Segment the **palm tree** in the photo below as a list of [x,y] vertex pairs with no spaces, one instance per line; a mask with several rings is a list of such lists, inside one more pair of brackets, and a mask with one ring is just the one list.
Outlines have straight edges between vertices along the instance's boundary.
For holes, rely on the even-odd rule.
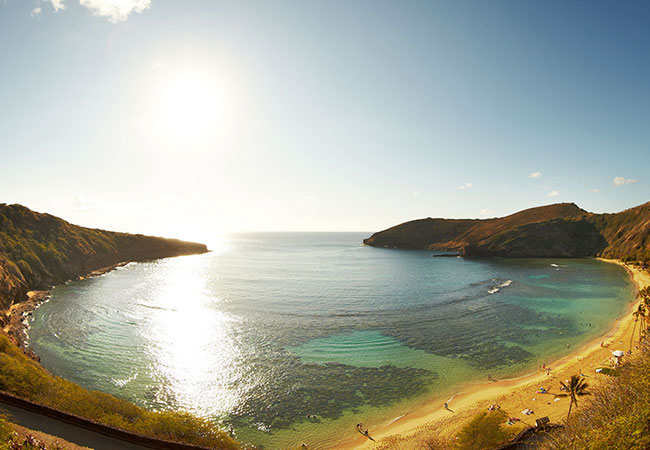
[[590,392],[587,392],[588,384],[584,380],[584,379],[577,375],[572,375],[568,384],[568,385],[563,382],[560,382],[561,385],[567,393],[565,394],[560,394],[560,396],[570,396],[570,404],[567,416],[567,420],[568,420],[573,404],[577,404],[577,397],[586,395],[590,395]]
[[643,288],[639,291],[638,296],[642,301],[639,307],[639,312],[643,307],[642,321],[643,319],[642,333],[645,334],[647,333],[649,325],[648,321],[650,318],[650,301],[650,286]]
[[[639,317],[643,317],[643,321],[645,318],[645,308],[643,303],[639,303],[637,311],[632,312],[635,319],[634,324],[633,330],[631,336],[629,349],[631,353],[632,348],[634,335],[637,324],[639,320]],[[641,331],[643,328],[643,323],[640,327]]]
[[[648,325],[647,324],[647,315],[646,317],[647,307],[645,302],[639,304],[636,314],[641,318],[641,324],[639,334],[639,341],[640,343],[647,332]],[[650,299],[646,298],[645,300],[647,301]]]
[[[646,287],[640,290],[638,296],[641,300],[641,303],[639,305],[639,311],[643,310],[642,319],[643,317],[643,324],[641,329],[643,334],[646,334],[648,331],[648,321],[650,314],[650,286],[646,286]],[[641,340],[641,335],[638,339]]]
[[631,352],[632,347],[633,339],[636,328],[638,321],[638,311],[634,311],[633,314],[634,320],[634,324],[631,336],[629,348]]

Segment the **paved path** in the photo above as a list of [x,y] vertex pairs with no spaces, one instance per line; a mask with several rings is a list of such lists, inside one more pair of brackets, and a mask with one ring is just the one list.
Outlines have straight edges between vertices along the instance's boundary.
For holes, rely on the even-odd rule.
[[5,414],[9,416],[9,421],[30,429],[40,431],[58,437],[75,444],[97,450],[150,450],[149,447],[142,446],[119,440],[79,427],[54,419],[13,406],[4,404],[0,402],[0,414]]

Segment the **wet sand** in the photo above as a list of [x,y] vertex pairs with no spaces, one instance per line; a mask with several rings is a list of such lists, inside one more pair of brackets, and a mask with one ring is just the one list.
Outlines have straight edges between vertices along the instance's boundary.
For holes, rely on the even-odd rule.
[[[427,441],[431,439],[450,440],[466,422],[495,403],[508,415],[522,420],[511,427],[515,430],[534,425],[535,419],[548,416],[551,422],[559,423],[566,418],[570,399],[555,396],[560,393],[560,382],[580,373],[586,376],[587,383],[594,385],[608,377],[595,372],[598,367],[610,367],[613,363],[612,351],[617,350],[629,351],[630,339],[635,324],[632,314],[639,302],[635,300],[629,304],[624,315],[615,321],[611,329],[604,335],[577,349],[574,353],[545,365],[549,372],[541,368],[530,374],[510,379],[489,381],[465,387],[451,399],[441,399],[391,422],[382,427],[370,430],[370,434],[377,442],[373,442],[361,436],[343,442],[334,448],[341,449],[428,449]],[[612,260],[602,260],[626,267],[638,290],[650,285],[650,272]],[[521,412],[527,408],[533,410],[534,414],[526,415]],[[547,389],[549,393],[541,394],[537,392],[541,386]],[[450,409],[443,408],[446,401]]]

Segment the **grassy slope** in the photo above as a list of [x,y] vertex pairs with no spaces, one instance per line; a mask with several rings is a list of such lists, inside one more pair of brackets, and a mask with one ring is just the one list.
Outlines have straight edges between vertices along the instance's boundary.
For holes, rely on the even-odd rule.
[[468,255],[481,256],[538,257],[573,257],[596,256],[650,260],[650,203],[615,214],[591,214],[569,202],[528,209],[502,218],[482,220],[456,219],[424,219],[407,222],[374,234],[363,242],[369,245],[404,248],[421,248],[463,251]]
[[28,290],[45,288],[97,269],[124,261],[131,261],[206,252],[206,245],[168,239],[85,228],[71,224],[59,218],[46,214],[37,213],[19,205],[10,205],[0,204],[0,309],[5,308],[23,298]]
[[101,423],[154,437],[222,449],[235,449],[239,446],[225,433],[207,421],[184,413],[162,412],[151,412],[130,403],[101,392],[86,390],[75,384],[50,374],[34,361],[28,358],[3,335],[0,335],[0,389],[31,400]]
[[[23,299],[28,290],[42,288],[123,261],[142,260],[205,252],[205,245],[174,240],[98,230],[76,226],[53,216],[34,212],[22,206],[0,204],[0,310]],[[149,436],[216,448],[231,449],[239,448],[237,443],[212,423],[184,413],[147,411],[133,404],[100,392],[86,390],[75,384],[50,374],[34,361],[26,357],[4,334],[0,334],[0,389],[91,420]]]
[[650,347],[646,341],[638,356],[619,370],[616,377],[612,377],[608,383],[596,389],[588,400],[581,399],[580,409],[571,418],[564,430],[553,434],[553,439],[544,447],[548,450],[594,450],[598,449],[623,450],[644,450],[650,448]]

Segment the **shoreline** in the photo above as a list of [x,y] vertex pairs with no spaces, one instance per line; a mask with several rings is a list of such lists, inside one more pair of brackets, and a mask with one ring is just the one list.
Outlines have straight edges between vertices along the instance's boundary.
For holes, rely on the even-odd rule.
[[[583,371],[593,378],[594,372],[588,362],[577,364],[599,349],[611,354],[611,350],[619,349],[627,351],[629,344],[629,333],[634,322],[630,313],[638,305],[638,300],[628,302],[621,316],[613,322],[611,327],[573,352],[552,362],[552,376],[547,376],[545,372],[534,372],[496,381],[478,382],[462,386],[447,400],[450,394],[434,398],[427,404],[390,420],[382,426],[371,430],[370,435],[378,442],[374,443],[361,436],[345,440],[331,447],[337,449],[363,448],[368,449],[384,449],[402,443],[405,448],[420,448],[410,442],[423,444],[428,436],[450,437],[475,415],[494,403],[498,403],[512,417],[518,417],[523,420],[512,428],[518,430],[525,425],[532,425],[536,419],[548,415],[552,422],[565,417],[568,404],[566,399],[554,403],[551,395],[537,395],[537,400],[519,405],[511,400],[500,400],[504,396],[534,392],[542,384],[551,391],[558,391],[559,379],[569,378],[561,374],[567,371],[589,367]],[[50,298],[51,290],[29,291],[27,300],[14,305],[10,309],[8,326],[13,332],[28,338],[27,333],[29,326],[28,318],[32,311]],[[616,264],[625,268],[637,290],[650,284],[650,273],[615,260],[598,259],[602,261]],[[78,280],[103,275],[129,262],[123,262],[96,270],[72,280]],[[30,349],[28,340],[23,340],[19,346],[31,359],[40,360]],[[535,409],[535,415],[524,416],[518,412],[525,408]],[[604,339],[619,347],[601,348],[599,342]],[[540,402],[550,399],[549,408],[540,408]],[[454,413],[445,410],[442,406],[445,401],[449,401],[449,407]],[[627,334],[627,339],[617,337],[620,333]],[[528,389],[533,383],[541,383],[534,388]],[[551,412],[541,414],[542,410]],[[623,345],[617,344],[622,339]]]
[[[559,382],[583,372],[591,384],[597,384],[601,376],[595,373],[595,368],[607,366],[613,350],[628,350],[634,323],[632,313],[640,301],[635,298],[626,307],[624,313],[613,322],[611,328],[595,339],[589,341],[572,353],[551,362],[549,374],[542,370],[507,379],[476,383],[465,386],[448,401],[451,412],[443,407],[444,397],[433,400],[425,406],[405,414],[374,430],[370,434],[377,442],[372,442],[361,436],[341,442],[333,448],[341,450],[358,449],[427,448],[427,439],[452,440],[454,435],[470,420],[479,413],[487,410],[490,405],[497,404],[512,417],[522,419],[512,429],[518,431],[526,426],[534,425],[535,419],[546,416],[553,422],[560,422],[566,417],[569,399],[556,397],[559,392]],[[596,258],[601,261],[616,264],[625,268],[637,290],[650,285],[650,273],[634,266],[630,266],[620,261]],[[535,414],[525,415],[520,412],[527,408],[534,410]],[[536,393],[539,387],[545,387],[549,392],[545,394]]]
[[[36,308],[51,298],[51,290],[55,287],[53,286],[45,290],[33,290],[27,292],[27,299],[12,305],[8,310],[4,312],[6,323],[2,329],[17,346],[30,358],[40,363],[40,359],[28,346],[28,337],[29,324],[28,319]],[[63,284],[66,284],[71,281],[78,281],[103,275],[126,265],[131,261],[125,261],[91,271],[84,275],[68,280]]]

